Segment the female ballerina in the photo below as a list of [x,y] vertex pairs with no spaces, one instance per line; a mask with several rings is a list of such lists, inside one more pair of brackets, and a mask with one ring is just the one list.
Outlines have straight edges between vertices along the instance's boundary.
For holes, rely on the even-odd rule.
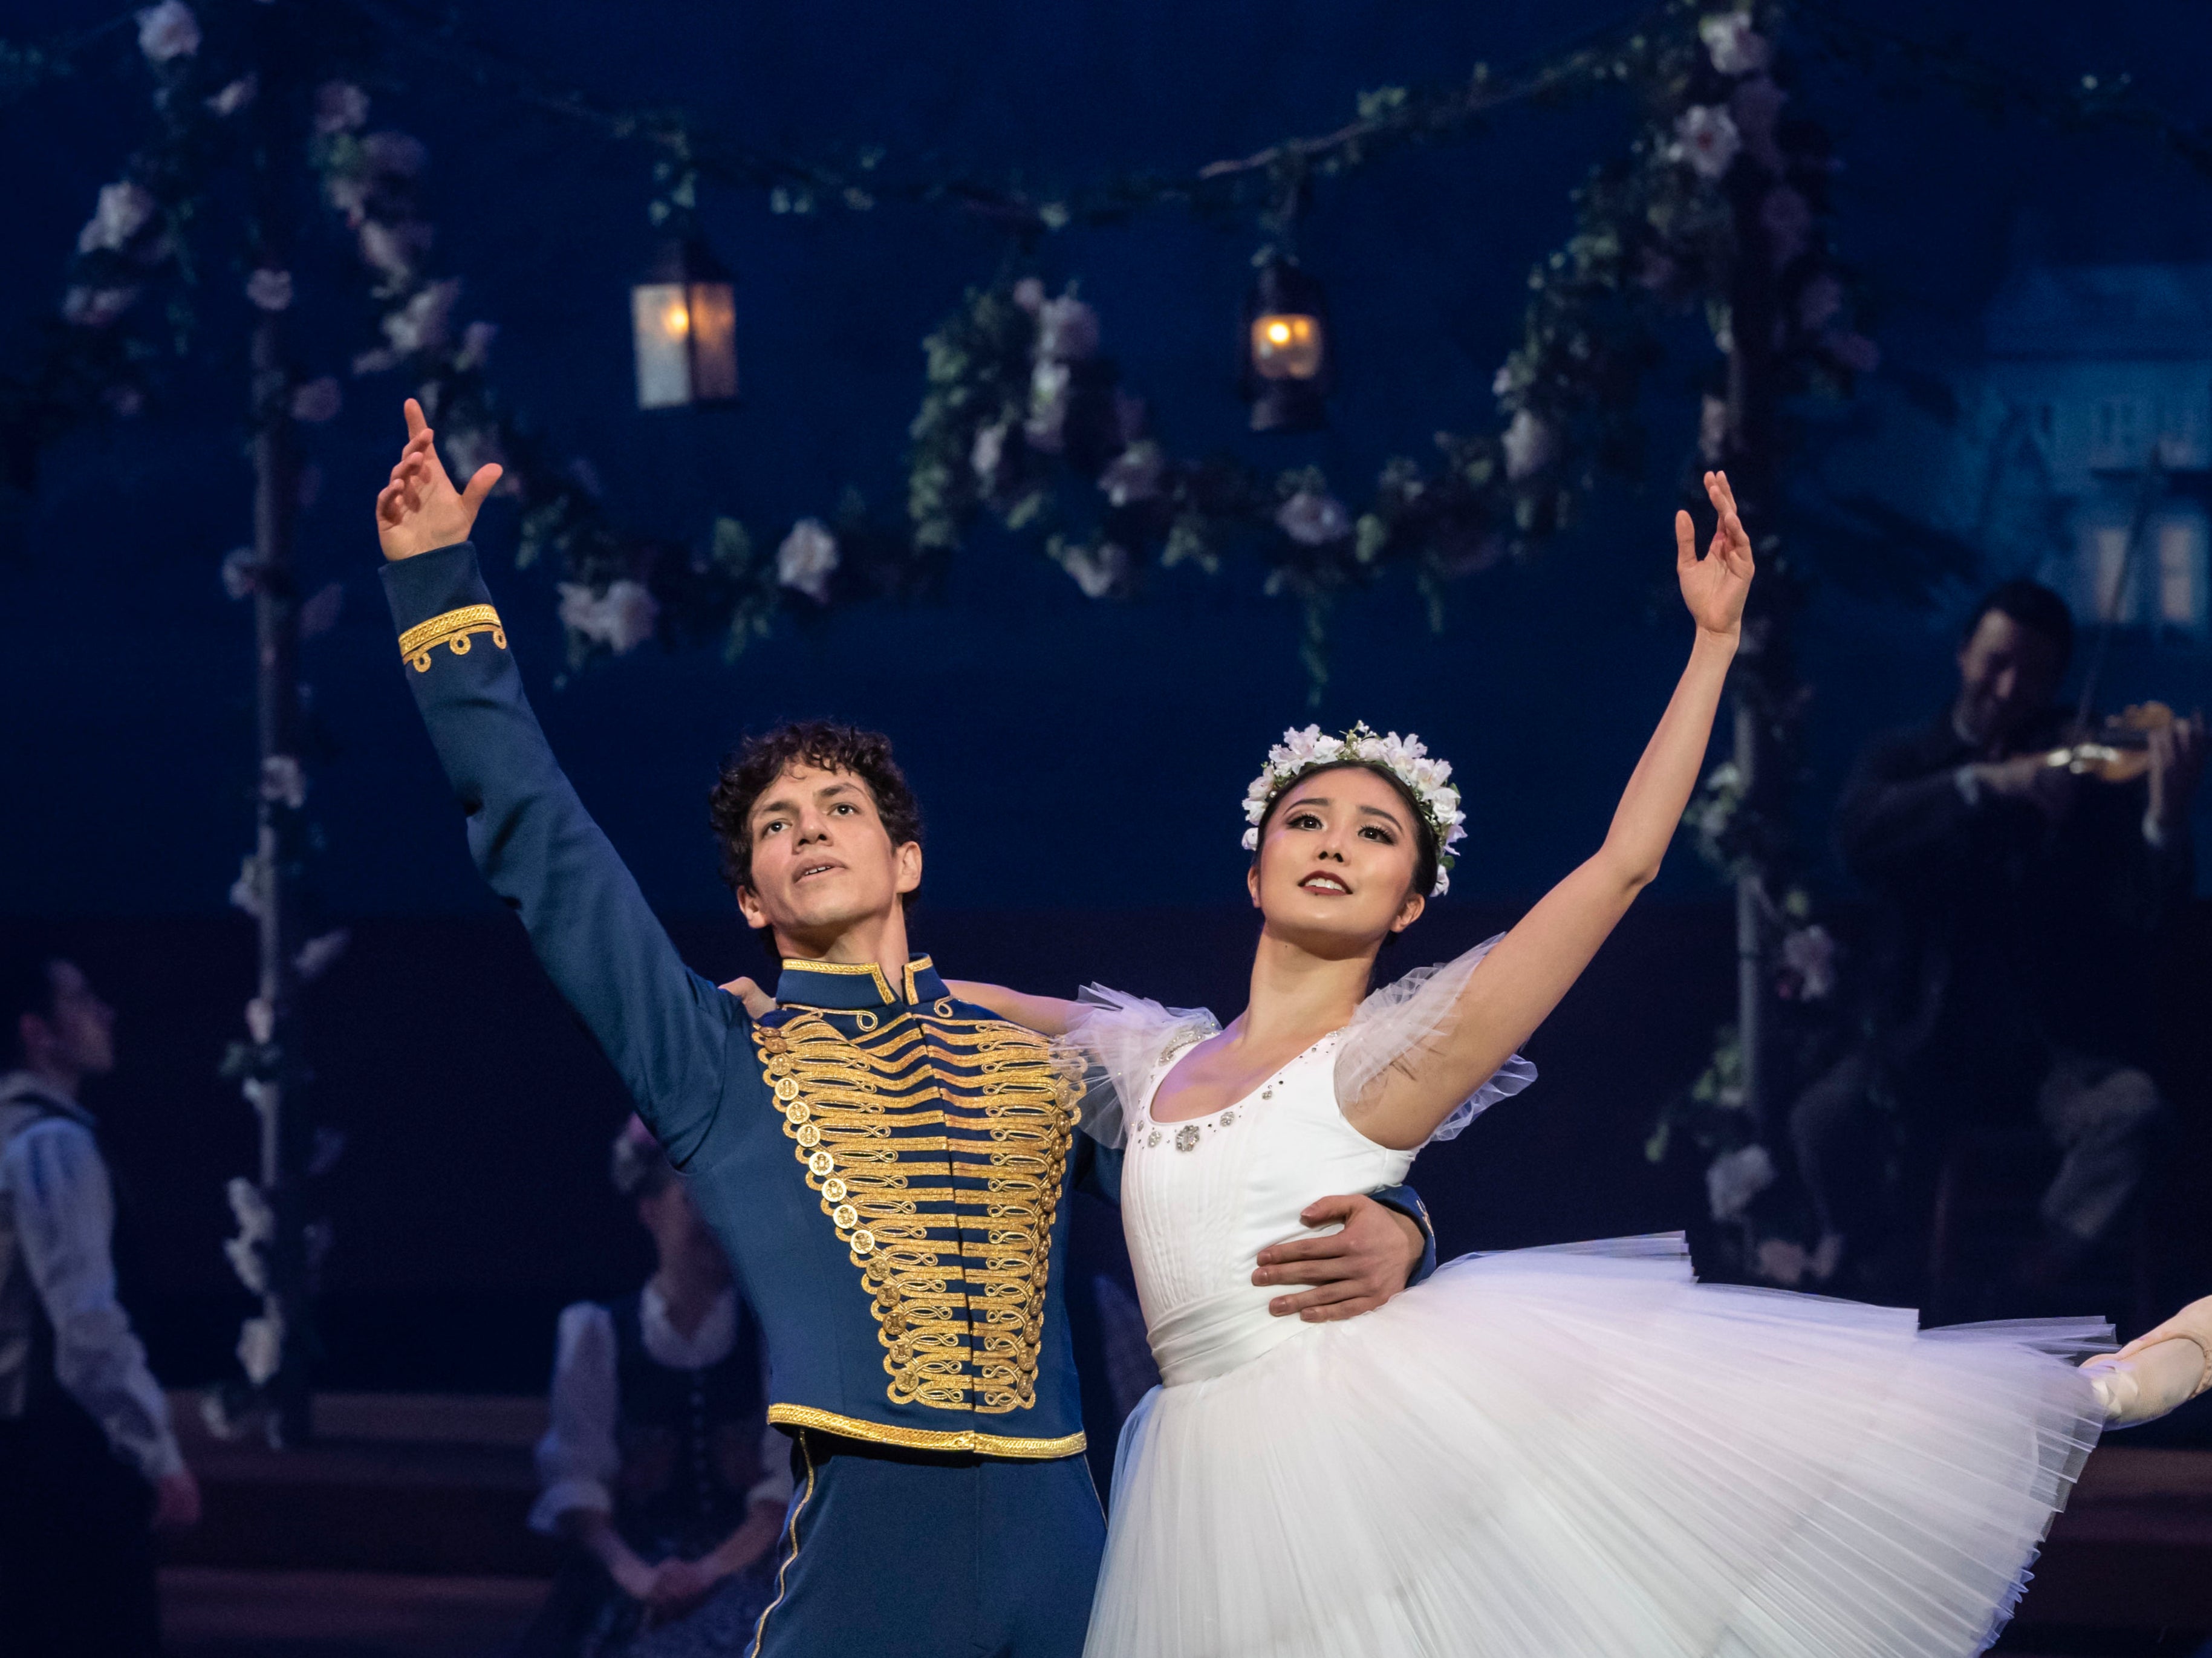
[[1230,1024],[1095,988],[1079,1004],[968,985],[955,993],[1036,1028],[1072,1035],[1111,1078],[1115,1101],[1085,1125],[1127,1150],[1122,1215],[1163,1384],[1131,1416],[1120,1446],[1108,1544],[1085,1652],[1094,1658],[1838,1658],[1970,1655],[1995,1637],[2105,1415],[2091,1379],[2058,1357],[2097,1345],[2110,1327],[2079,1320],[1920,1334],[1911,1312],[1694,1282],[1679,1236],[1465,1257],[1365,1318],[1340,1323],[1274,1319],[1244,1266],[1318,1193],[1401,1181],[1416,1151],[1534,1078],[1515,1050],[1552,1010],[1659,866],[1701,766],[1753,568],[1725,477],[1706,475],[1721,525],[1701,561],[1687,513],[1676,515],[1679,583],[1697,629],[1689,663],[1599,848],[1499,939],[1368,995],[1377,948],[1443,890],[1461,819],[1446,768],[1409,738],[1290,732],[1249,793],[1249,892],[1264,918],[1246,1011]]

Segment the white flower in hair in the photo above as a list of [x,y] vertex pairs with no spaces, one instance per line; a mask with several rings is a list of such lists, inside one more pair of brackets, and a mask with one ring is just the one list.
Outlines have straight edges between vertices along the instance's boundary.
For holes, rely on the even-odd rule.
[[1441,896],[1448,891],[1455,846],[1466,835],[1458,789],[1449,783],[1450,763],[1429,756],[1425,744],[1414,734],[1377,733],[1362,721],[1340,736],[1324,735],[1317,725],[1286,730],[1282,741],[1270,749],[1264,768],[1249,786],[1243,805],[1248,824],[1242,843],[1246,851],[1257,852],[1260,828],[1274,798],[1310,770],[1347,760],[1377,767],[1395,778],[1414,799],[1435,837],[1438,852],[1437,876],[1430,896]]

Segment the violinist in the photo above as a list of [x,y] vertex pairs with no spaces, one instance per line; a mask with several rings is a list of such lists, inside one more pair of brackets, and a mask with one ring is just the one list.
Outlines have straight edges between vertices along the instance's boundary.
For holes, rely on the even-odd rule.
[[[2053,702],[2072,653],[2074,624],[2064,602],[2045,586],[2014,580],[1988,593],[1969,616],[1957,653],[1958,690],[1928,726],[1876,738],[1861,755],[1839,805],[1838,837],[1847,866],[1877,901],[1869,1047],[1798,1101],[1790,1125],[1801,1165],[1837,1248],[1869,1245],[1884,1222],[1867,1207],[1881,1153],[1868,1095],[1884,1085],[1905,1127],[1908,1212],[1923,1214],[1947,1143],[1967,1126],[2037,1127],[2060,1156],[2058,1173],[2041,1199],[2042,1237],[2015,1266],[2016,1288],[2055,1287],[2111,1229],[2142,1181],[2150,1130],[2164,1108],[2149,1072],[2152,946],[2157,930],[2191,889],[2188,813],[2204,756],[2202,720],[2179,720],[2145,735],[2116,783],[2069,765],[2078,732]],[[1917,1255],[1910,1228],[1895,1242]]]

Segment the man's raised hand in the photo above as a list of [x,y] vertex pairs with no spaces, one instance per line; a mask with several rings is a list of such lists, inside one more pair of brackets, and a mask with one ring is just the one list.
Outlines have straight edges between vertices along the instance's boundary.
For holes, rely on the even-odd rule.
[[1738,631],[1754,567],[1752,546],[1740,519],[1733,493],[1723,472],[1710,471],[1704,475],[1704,485],[1718,516],[1715,534],[1705,559],[1698,558],[1692,519],[1686,512],[1677,512],[1678,575],[1685,603],[1702,632],[1733,637]]
[[376,515],[380,544],[386,560],[396,561],[467,540],[478,510],[501,476],[502,468],[493,463],[479,467],[461,490],[456,491],[434,448],[434,432],[428,426],[419,403],[411,397],[404,404],[410,438],[377,501]]

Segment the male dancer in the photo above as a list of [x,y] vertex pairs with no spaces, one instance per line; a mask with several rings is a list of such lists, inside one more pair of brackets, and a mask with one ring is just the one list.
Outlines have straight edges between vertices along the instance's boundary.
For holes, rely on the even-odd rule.
[[[876,1658],[1072,1658],[1082,1647],[1104,1527],[1088,1471],[1062,1290],[1069,1188],[1116,1195],[1119,1157],[1075,1134],[1082,1081],[1037,1036],[952,999],[927,957],[908,957],[903,904],[921,878],[917,813],[884,738],[823,723],[788,728],[754,743],[725,774],[714,811],[728,872],[747,922],[770,930],[784,963],[775,1009],[759,1013],[684,967],[629,875],[562,774],[531,711],[466,536],[501,469],[485,465],[457,493],[411,398],[409,441],[378,501],[378,525],[404,671],[464,811],[478,867],[523,921],[541,963],[599,1039],[731,1260],[769,1339],[772,1421],[793,1436],[796,1486],[781,1547],[778,1593],[757,1632],[760,1658],[861,1650]],[[1434,1257],[1417,1223],[1366,1198],[1341,1198],[1308,1211],[1308,1225],[1343,1221],[1340,1233],[1266,1251],[1255,1282],[1319,1283],[1323,1317],[1379,1304]]]

